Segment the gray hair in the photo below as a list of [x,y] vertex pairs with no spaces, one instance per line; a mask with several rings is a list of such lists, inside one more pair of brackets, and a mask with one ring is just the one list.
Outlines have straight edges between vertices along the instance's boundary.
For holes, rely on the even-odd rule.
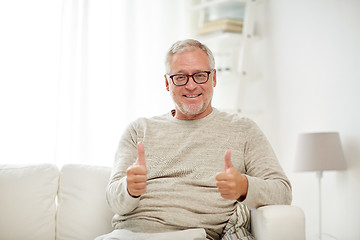
[[165,66],[167,74],[170,74],[170,63],[171,59],[174,54],[183,52],[193,50],[196,48],[198,48],[202,50],[207,54],[210,68],[213,69],[215,68],[215,60],[213,54],[209,48],[205,45],[198,41],[193,39],[187,39],[185,40],[177,41],[171,46],[166,55]]

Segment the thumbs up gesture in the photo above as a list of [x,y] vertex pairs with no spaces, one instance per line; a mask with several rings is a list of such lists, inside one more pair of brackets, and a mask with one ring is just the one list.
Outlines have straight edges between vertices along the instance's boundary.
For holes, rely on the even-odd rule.
[[248,182],[247,178],[236,170],[231,161],[231,151],[227,150],[224,158],[225,164],[224,171],[217,174],[216,179],[217,183],[216,184],[221,195],[224,199],[235,200],[242,200],[246,198],[248,187]]
[[134,197],[138,197],[146,192],[147,171],[145,161],[145,157],[144,146],[142,142],[137,143],[137,158],[136,162],[127,169],[127,175],[126,179],[127,183],[127,189],[129,194]]

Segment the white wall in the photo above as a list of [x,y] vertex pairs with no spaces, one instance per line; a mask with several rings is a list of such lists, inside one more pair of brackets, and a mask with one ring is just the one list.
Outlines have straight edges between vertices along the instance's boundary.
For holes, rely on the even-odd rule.
[[[278,0],[269,0],[263,2],[264,21],[260,25],[261,33],[266,41],[267,61],[268,70],[265,77],[268,82],[269,101],[266,119],[278,124],[273,124],[271,129],[267,129],[279,158],[288,174],[293,186],[293,204],[301,207],[305,211],[307,239],[315,239],[318,231],[318,187],[315,173],[294,173],[293,168],[296,142],[298,134],[304,132],[338,131],[342,141],[348,168],[345,172],[325,172],[322,181],[323,197],[322,206],[323,232],[342,240],[349,240],[360,239],[360,105],[360,1],[352,0],[296,0],[292,1]],[[322,239],[333,239],[327,235]]]

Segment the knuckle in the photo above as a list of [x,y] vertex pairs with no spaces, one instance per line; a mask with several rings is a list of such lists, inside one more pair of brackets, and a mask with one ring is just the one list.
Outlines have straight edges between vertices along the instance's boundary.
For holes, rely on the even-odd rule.
[[127,172],[126,170],[127,175],[131,175],[132,174],[134,170],[132,166],[130,166],[127,170]]

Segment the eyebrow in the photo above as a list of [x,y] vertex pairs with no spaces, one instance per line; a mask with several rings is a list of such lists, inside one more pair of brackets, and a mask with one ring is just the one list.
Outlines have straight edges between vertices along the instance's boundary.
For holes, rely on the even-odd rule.
[[197,69],[193,71],[191,71],[192,73],[190,74],[190,71],[183,70],[179,70],[179,71],[172,74],[169,75],[180,74],[190,75],[198,72],[209,71],[211,71],[211,69],[208,70],[204,69]]

